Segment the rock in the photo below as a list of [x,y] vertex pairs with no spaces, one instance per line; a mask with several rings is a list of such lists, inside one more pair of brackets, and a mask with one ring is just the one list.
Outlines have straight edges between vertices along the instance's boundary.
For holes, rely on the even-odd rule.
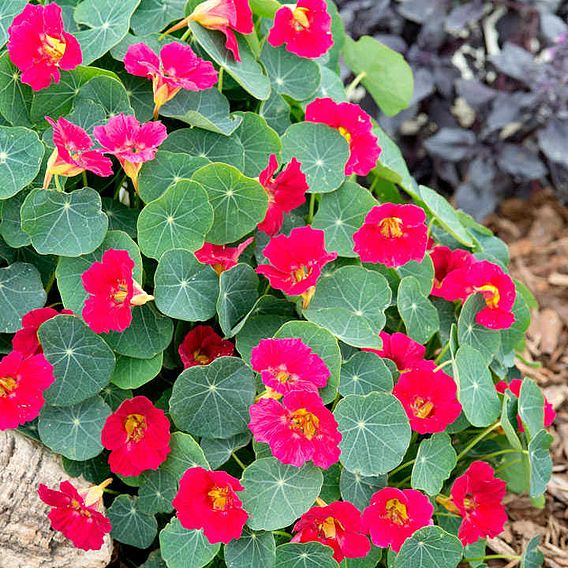
[[[85,552],[77,549],[60,533],[52,530],[47,515],[49,508],[41,502],[37,494],[37,488],[40,483],[44,483],[50,487],[58,488],[60,482],[70,478],[65,472],[58,457],[36,442],[16,431],[0,431],[0,568],[105,568],[110,562],[112,550],[112,541],[108,535],[101,550]],[[80,491],[90,486],[83,478],[76,478],[72,481]]]

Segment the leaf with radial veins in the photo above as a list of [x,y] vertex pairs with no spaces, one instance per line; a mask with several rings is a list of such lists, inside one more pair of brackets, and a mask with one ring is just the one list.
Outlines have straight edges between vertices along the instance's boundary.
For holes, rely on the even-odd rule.
[[456,453],[452,445],[451,438],[445,433],[437,433],[432,435],[429,439],[425,439],[420,443],[414,465],[412,471],[411,484],[412,488],[424,491],[429,495],[437,495],[442,489],[444,481],[449,478],[456,464]]
[[271,532],[255,532],[245,527],[242,536],[237,540],[233,540],[224,548],[224,558],[227,568],[248,568],[269,567],[274,565],[276,554],[276,550],[274,537]]
[[186,0],[141,0],[140,4],[134,13],[131,20],[131,26],[137,36],[139,36],[160,31],[168,24],[185,16],[184,8],[187,2]]
[[112,525],[112,537],[117,541],[138,548],[146,548],[150,546],[157,534],[158,525],[154,515],[144,512],[140,506],[140,501],[138,497],[123,494],[118,496],[107,511],[107,515]]
[[402,319],[405,325],[407,334],[413,339],[418,342],[424,344],[438,331],[440,326],[438,312],[431,302],[422,290],[420,282],[413,276],[406,276],[401,281],[398,289],[397,300],[397,306]]
[[[22,83],[20,79],[20,74],[17,68],[11,63],[9,55],[6,50],[0,58],[0,113],[10,124],[31,127],[31,124],[29,115],[33,94],[31,87]],[[2,22],[2,10],[5,9],[3,5],[0,8],[0,45],[2,42],[1,36]],[[17,0],[25,5],[26,0]]]
[[341,371],[339,390],[343,397],[351,394],[366,395],[372,392],[391,392],[393,387],[393,381],[392,374],[382,358],[373,353],[367,352],[356,352],[351,358],[343,363]]
[[7,31],[16,16],[23,11],[27,3],[27,0],[3,0],[0,6],[0,48],[4,46],[8,39],[8,33]]
[[276,561],[275,568],[338,568],[339,564],[333,559],[333,549],[318,542],[314,542],[298,543],[294,542],[281,545],[276,548]]
[[437,526],[426,526],[416,532],[404,542],[394,562],[394,568],[456,568],[462,558],[463,548],[458,538],[450,534]]

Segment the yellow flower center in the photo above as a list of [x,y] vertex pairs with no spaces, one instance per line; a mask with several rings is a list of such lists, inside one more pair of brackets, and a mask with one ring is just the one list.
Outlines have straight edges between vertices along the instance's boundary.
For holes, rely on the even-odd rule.
[[408,522],[409,518],[407,508],[407,506],[395,498],[394,498],[387,501],[386,506],[386,516],[395,524],[400,526],[404,526]]
[[301,431],[308,440],[311,440],[317,433],[319,425],[319,418],[304,408],[302,408],[293,412],[290,417],[291,425],[291,429]]
[[57,63],[64,55],[66,48],[66,42],[48,35],[43,36],[43,52],[53,63]]
[[412,411],[414,415],[418,418],[425,419],[429,417],[434,409],[433,403],[420,397],[414,399],[412,406]]
[[318,525],[318,530],[325,538],[330,539],[335,539],[337,535],[337,531],[338,525],[342,528],[340,523],[333,517],[329,516],[322,523]]
[[279,382],[283,384],[287,382],[290,378],[290,372],[289,374],[286,370],[282,370],[277,373],[275,377]]
[[137,414],[130,414],[127,418],[124,426],[127,433],[127,441],[139,442],[143,439],[147,425],[146,419],[143,415]]
[[477,505],[474,499],[469,498],[465,498],[463,502],[464,508],[468,511],[474,510],[477,506]]
[[338,129],[339,132],[349,144],[351,143],[352,137],[351,133],[345,128],[341,126]]
[[112,295],[113,300],[118,304],[123,304],[128,294],[128,287],[125,281],[120,281],[117,286],[117,290]]
[[12,393],[16,389],[17,385],[17,380],[12,377],[0,377],[0,397],[5,397]]
[[303,265],[298,268],[291,273],[293,277],[296,282],[300,282],[306,279],[311,275],[312,269],[313,268],[309,267]]
[[205,354],[204,354],[198,349],[193,352],[193,357],[195,361],[202,365],[206,365],[210,363],[211,361],[210,357]]
[[229,504],[230,498],[230,492],[229,487],[224,487],[214,486],[208,493],[208,497],[210,498],[213,509],[218,510],[225,510]]
[[499,306],[500,298],[500,294],[499,290],[495,285],[487,284],[473,289],[477,292],[482,293],[484,297],[486,305],[490,308],[496,308]]
[[379,223],[379,228],[382,235],[387,238],[398,238],[402,236],[403,232],[401,228],[402,223],[402,219],[395,217],[391,217],[383,219]]
[[294,22],[294,26],[297,31],[302,31],[310,27],[310,23],[308,17],[309,9],[301,7],[297,7],[292,11],[293,15]]

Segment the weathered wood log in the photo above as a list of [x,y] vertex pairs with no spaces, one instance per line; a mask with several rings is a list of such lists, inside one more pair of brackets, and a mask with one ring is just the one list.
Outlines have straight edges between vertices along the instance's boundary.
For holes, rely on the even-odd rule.
[[[50,487],[58,488],[60,482],[69,478],[62,466],[58,457],[44,447],[16,431],[0,431],[0,568],[104,568],[109,564],[112,551],[112,542],[108,535],[101,550],[85,552],[77,549],[61,534],[51,529],[47,515],[49,508],[41,502],[37,494],[38,483],[44,483]],[[72,480],[81,492],[90,485],[82,478]]]

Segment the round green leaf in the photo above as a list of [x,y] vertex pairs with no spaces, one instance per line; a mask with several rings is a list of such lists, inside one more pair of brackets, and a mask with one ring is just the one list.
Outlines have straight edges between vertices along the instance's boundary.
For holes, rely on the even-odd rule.
[[77,477],[82,476],[88,481],[94,484],[102,483],[103,481],[111,476],[111,472],[108,462],[108,457],[103,454],[101,454],[96,457],[89,460],[81,461],[74,461],[64,457],[61,459],[65,470],[71,477]]
[[139,244],[142,252],[147,256],[158,259],[167,251],[182,248],[187,250],[194,251],[202,247],[205,235],[209,230],[213,222],[213,212],[206,193],[199,184],[187,180],[183,180],[168,188],[162,196],[146,205],[139,215],[137,224]]
[[360,266],[344,266],[319,280],[315,294],[307,310],[303,312],[307,319],[324,327],[342,341],[356,347],[381,348],[381,343],[378,333],[383,327],[386,320],[384,311],[391,303],[391,291],[385,278],[377,272],[368,270]]
[[366,395],[376,391],[391,392],[393,387],[393,381],[392,374],[383,360],[374,353],[366,352],[358,352],[342,365],[340,379],[339,391],[342,396],[346,396],[351,394],[360,395]]
[[550,453],[550,447],[553,441],[553,437],[543,428],[532,438],[528,446],[528,455],[530,467],[530,484],[529,495],[534,498],[539,497],[544,494],[548,483],[552,475],[552,459]]
[[133,393],[132,390],[126,389],[122,389],[118,387],[113,384],[109,384],[101,390],[100,395],[106,403],[113,411],[113,412],[117,410],[120,405],[125,401],[133,397]]
[[[31,126],[29,112],[33,94],[31,87],[22,83],[20,79],[20,71],[11,63],[9,53],[6,50],[0,58],[0,112],[5,119],[12,125]],[[6,0],[0,7],[0,45],[3,45],[5,40],[2,34],[6,31],[3,28],[4,23],[10,25],[16,13],[10,14],[9,19],[3,19],[3,13],[6,3],[21,6],[17,13],[21,12],[26,3],[26,0]]]
[[140,487],[138,493],[139,497],[138,506],[139,510],[149,514],[162,513],[168,513],[173,510],[172,501],[176,494],[178,489],[178,483],[176,477],[172,474],[162,469],[150,472],[144,475],[144,482]]
[[3,47],[8,39],[8,29],[12,23],[14,18],[23,11],[27,3],[27,0],[4,0],[0,8],[0,47]]
[[109,231],[101,245],[94,252],[75,258],[63,257],[59,259],[56,271],[57,283],[64,307],[79,315],[82,311],[84,302],[87,296],[82,283],[82,274],[91,267],[94,262],[101,261],[104,252],[109,249],[126,250],[135,263],[133,274],[134,279],[141,283],[142,279],[142,259],[137,245],[127,234],[121,231]]
[[71,460],[82,461],[93,458],[102,452],[103,448],[100,440],[102,429],[108,417],[111,413],[111,409],[99,395],[73,406],[63,407],[45,406],[39,417],[38,429],[41,440],[45,445],[55,452]]
[[247,445],[251,440],[251,436],[250,432],[245,432],[223,439],[208,438],[203,437],[200,442],[201,447],[212,469],[217,469],[229,460],[233,452]]
[[430,256],[426,255],[422,262],[410,261],[397,269],[397,271],[401,278],[412,276],[419,282],[423,296],[429,296],[432,289],[434,278],[434,267]]
[[353,181],[346,181],[338,190],[331,193],[322,195],[317,212],[312,223],[312,228],[324,230],[326,246],[329,250],[337,251],[340,256],[353,258],[357,256],[353,251],[353,235],[361,226],[367,213],[378,203],[369,191]]
[[59,406],[69,406],[83,401],[99,393],[103,387],[109,384],[115,363],[114,355],[104,340],[87,327],[83,322],[73,315],[61,315],[50,319],[40,326],[38,334],[45,356],[53,367],[55,381],[45,393],[45,399],[48,404]]
[[276,550],[276,561],[275,568],[338,568],[339,564],[333,559],[333,549],[318,542],[308,542],[306,543],[290,543],[279,546]]
[[146,513],[141,510],[138,497],[123,494],[118,496],[108,510],[107,515],[112,525],[111,537],[119,542],[138,548],[146,548],[150,546],[157,534],[157,522],[154,516]]
[[102,204],[100,196],[95,190],[88,188],[82,188],[69,193],[39,189],[32,190],[28,195],[21,209],[22,228],[30,235],[33,247],[42,255],[51,254],[69,257],[76,257],[93,252],[102,243],[108,228],[108,219],[102,210]]
[[91,101],[101,106],[105,110],[106,119],[113,117],[121,113],[132,116],[133,112],[126,89],[118,79],[106,76],[99,76],[93,78],[81,87],[76,99],[76,105],[84,101]]
[[284,464],[273,458],[263,458],[254,462],[243,471],[242,483],[246,490],[240,495],[245,510],[249,513],[248,526],[254,530],[273,530],[288,526],[309,509],[313,504],[319,493],[323,483],[323,476],[320,470],[308,464],[300,468]]
[[387,475],[369,476],[363,476],[358,472],[353,473],[344,468],[342,468],[340,478],[340,490],[342,499],[353,503],[356,507],[362,511],[369,505],[371,498],[374,493],[387,486]]
[[276,548],[273,534],[270,532],[255,532],[245,527],[242,535],[238,540],[234,540],[225,546],[224,551],[224,558],[227,568],[249,568],[270,567],[274,565],[276,554]]
[[161,315],[151,303],[138,307],[134,307],[132,311],[132,323],[124,332],[110,332],[106,337],[106,341],[116,353],[130,357],[142,359],[151,359],[166,349],[170,343],[173,335],[173,323],[171,319]]
[[184,11],[186,0],[141,0],[140,4],[133,15],[131,21],[131,26],[137,36],[153,33],[163,29],[168,24],[185,16]]
[[397,302],[398,310],[405,325],[407,334],[413,339],[419,343],[424,344],[438,331],[440,326],[438,312],[426,295],[424,294],[419,281],[413,276],[406,276],[401,281],[398,289]]
[[169,568],[201,568],[209,563],[215,556],[219,550],[220,544],[211,545],[204,535],[202,530],[186,530],[175,516],[161,532],[159,537],[161,553],[164,560]]
[[102,209],[108,218],[109,226],[109,231],[123,231],[131,237],[136,239],[137,233],[136,225],[139,212],[137,209],[127,207],[121,203],[119,201],[109,197],[102,197]]
[[17,262],[7,267],[0,269],[0,306],[0,333],[15,333],[21,326],[21,319],[28,311],[45,306],[46,294],[43,288],[40,274],[36,267],[30,264]]
[[442,489],[444,481],[449,478],[456,464],[456,453],[452,445],[451,439],[449,435],[443,432],[434,434],[428,439],[424,439],[419,446],[418,451],[412,471],[411,484],[412,488],[424,491],[429,495],[436,496]]
[[281,328],[273,335],[278,338],[299,338],[324,360],[330,372],[330,376],[326,387],[319,392],[325,404],[329,403],[335,399],[337,392],[339,383],[341,364],[341,353],[336,339],[329,331],[311,322],[297,321],[286,322]]
[[169,187],[177,183],[183,179],[190,179],[194,172],[208,163],[209,159],[200,157],[195,157],[182,153],[176,153],[160,150],[157,154],[155,159],[145,163],[141,170],[139,178],[139,196],[146,204],[162,196]]
[[268,100],[262,102],[260,106],[259,113],[266,121],[271,128],[281,136],[291,124],[290,113],[291,110],[289,105],[283,97],[273,92],[272,93]]
[[532,538],[526,546],[521,559],[521,568],[541,568],[543,564],[544,560],[544,556],[538,547],[542,538],[540,535],[539,535]]
[[20,248],[31,244],[30,236],[21,228],[21,207],[27,196],[27,191],[22,191],[14,196],[0,203],[0,215],[1,219],[0,226],[0,233],[6,244],[13,248]]
[[530,437],[534,437],[540,430],[544,428],[544,410],[545,400],[542,392],[535,382],[529,378],[525,378],[522,384],[518,401],[518,411],[524,426]]
[[219,279],[212,267],[200,263],[191,252],[179,249],[165,252],[160,259],[155,275],[155,288],[154,292],[156,304],[159,310],[168,316],[186,321],[206,321],[215,315],[219,288]]
[[416,532],[404,542],[394,562],[394,568],[456,568],[462,557],[463,548],[458,538],[448,533],[438,526],[426,526]]
[[246,431],[249,418],[249,407],[254,402],[255,390],[255,380],[252,372],[242,360],[234,357],[220,357],[208,365],[188,368],[175,381],[170,402],[170,413],[174,422],[178,428],[195,435],[217,438],[225,438]]
[[343,438],[340,444],[342,464],[349,470],[369,476],[387,473],[400,464],[409,446],[411,432],[407,416],[401,404],[393,395],[384,393],[372,393],[366,396],[350,395],[341,400],[336,407],[334,414]]
[[317,63],[309,59],[299,57],[290,52],[283,46],[274,49],[267,41],[263,48],[260,60],[264,64],[272,85],[273,91],[280,95],[286,95],[297,101],[302,101],[311,97],[317,90],[321,81],[320,67]]
[[349,157],[349,147],[346,141],[338,131],[326,125],[306,122],[291,125],[282,137],[282,158],[285,163],[296,157],[301,164],[302,171],[306,176],[311,193],[326,193],[331,192],[338,188],[345,180],[345,166]]
[[111,379],[112,383],[122,389],[136,389],[144,385],[157,376],[162,367],[163,359],[163,353],[161,352],[151,359],[139,359],[118,355],[116,359],[116,364]]
[[171,434],[170,443],[171,451],[166,460],[162,465],[160,469],[169,473],[175,477],[177,482],[183,475],[187,469],[194,467],[202,467],[209,470],[209,465],[201,448],[191,435],[181,432],[175,432]]
[[246,177],[235,168],[224,164],[210,164],[198,170],[194,175],[192,179],[202,185],[206,192],[213,209],[213,224],[206,236],[206,241],[216,244],[222,244],[231,243],[240,239],[251,231],[264,219],[268,205],[268,199],[265,191],[258,181]]
[[0,199],[6,199],[16,194],[33,181],[39,173],[44,151],[44,147],[36,133],[26,128],[0,126]]

